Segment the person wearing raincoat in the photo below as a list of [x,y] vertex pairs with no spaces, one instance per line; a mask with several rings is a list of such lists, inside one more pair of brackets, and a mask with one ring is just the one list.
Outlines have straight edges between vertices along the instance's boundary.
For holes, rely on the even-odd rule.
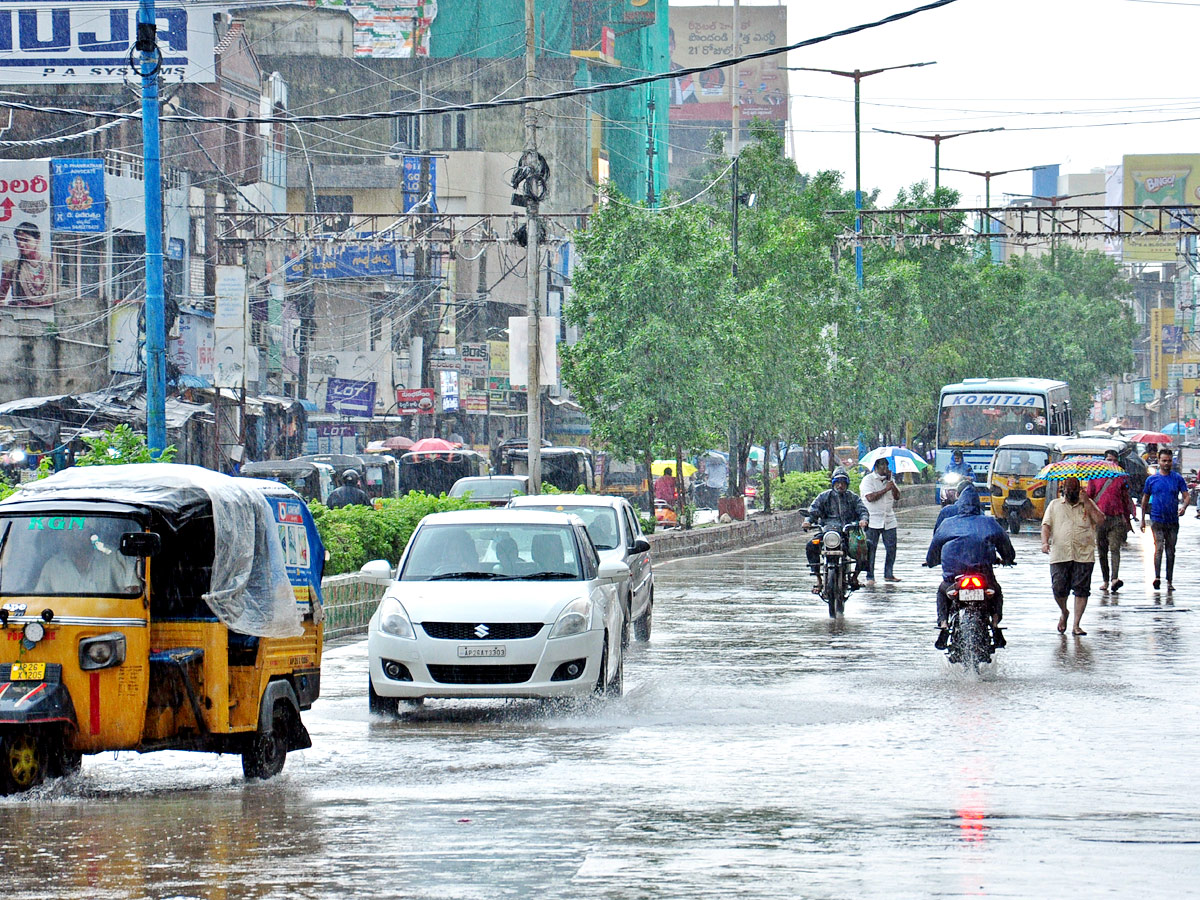
[[[812,503],[803,527],[806,531],[815,524],[824,531],[835,530],[840,532],[848,525],[855,524],[864,529],[868,526],[869,512],[858,495],[849,490],[850,478],[844,467],[838,465],[831,475],[831,488],[818,495]],[[820,564],[820,537],[807,543],[806,556],[810,571],[818,577],[818,586],[820,586],[819,568]],[[855,567],[850,579],[851,587],[856,590],[860,587],[858,576],[864,567],[866,561],[861,554],[856,554]]]
[[1015,561],[1015,552],[1004,526],[994,519],[983,515],[977,491],[971,483],[963,489],[955,506],[956,514],[940,518],[927,553],[925,565],[932,568],[941,563],[943,580],[937,591],[937,614],[939,634],[934,646],[944,650],[949,634],[950,599],[947,592],[959,576],[970,573],[985,576],[988,586],[995,591],[989,606],[994,642],[997,647],[1005,646],[1006,642],[998,626],[1003,613],[1003,594],[992,567],[998,557],[1003,564],[1012,565]]

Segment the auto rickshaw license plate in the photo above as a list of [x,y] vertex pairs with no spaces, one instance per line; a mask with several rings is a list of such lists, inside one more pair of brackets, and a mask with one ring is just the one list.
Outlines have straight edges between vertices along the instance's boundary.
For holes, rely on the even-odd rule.
[[16,663],[11,666],[10,681],[41,681],[45,679],[46,671],[46,663]]

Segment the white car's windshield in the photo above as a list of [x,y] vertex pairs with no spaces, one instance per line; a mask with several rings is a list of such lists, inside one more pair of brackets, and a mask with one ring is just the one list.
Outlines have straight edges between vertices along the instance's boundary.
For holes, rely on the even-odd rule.
[[556,510],[576,515],[582,519],[593,542],[598,550],[608,550],[616,548],[619,544],[619,527],[616,510],[609,506],[602,505],[588,506],[568,504],[552,507]]
[[135,596],[143,592],[137,559],[120,554],[121,534],[143,530],[137,522],[127,518],[66,513],[0,518],[0,536],[3,540],[3,549],[0,553],[0,595]]
[[521,481],[513,479],[499,478],[481,478],[461,481],[455,484],[450,493],[454,497],[462,497],[470,495],[470,499],[478,501],[507,499],[524,493]]
[[581,567],[573,530],[569,526],[505,523],[501,527],[491,523],[422,526],[417,532],[399,577],[401,581],[460,580],[582,580]]

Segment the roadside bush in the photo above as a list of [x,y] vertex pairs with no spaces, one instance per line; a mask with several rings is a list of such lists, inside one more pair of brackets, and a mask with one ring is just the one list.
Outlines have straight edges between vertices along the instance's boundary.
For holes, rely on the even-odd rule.
[[[818,495],[831,486],[830,473],[826,471],[812,472],[790,473],[784,482],[772,482],[772,503],[780,510],[807,509]],[[858,494],[862,475],[859,471],[850,471],[850,489]]]
[[310,508],[319,533],[329,554],[325,569],[326,576],[358,571],[365,562],[375,559],[385,559],[394,565],[399,559],[412,533],[421,520],[430,513],[467,509],[485,508],[486,504],[475,503],[459,498],[450,498],[445,495],[433,496],[413,491],[404,497],[383,500],[380,509],[356,505],[332,510],[318,503],[310,503]]

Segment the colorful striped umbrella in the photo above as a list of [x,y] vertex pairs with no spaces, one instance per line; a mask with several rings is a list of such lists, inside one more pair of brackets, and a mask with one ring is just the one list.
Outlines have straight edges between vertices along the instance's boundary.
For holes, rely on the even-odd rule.
[[1043,480],[1061,480],[1072,477],[1084,481],[1102,478],[1127,477],[1128,473],[1117,465],[1099,457],[1073,456],[1049,464],[1040,470],[1036,477]]

